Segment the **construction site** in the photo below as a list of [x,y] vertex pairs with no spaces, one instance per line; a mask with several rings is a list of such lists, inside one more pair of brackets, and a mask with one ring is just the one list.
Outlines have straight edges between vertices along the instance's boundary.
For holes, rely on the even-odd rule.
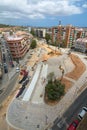
[[[32,78],[30,79],[31,81],[34,74],[38,63],[42,62],[48,64],[49,70],[48,68],[48,73],[53,72],[54,72],[56,77],[59,78],[61,78],[62,73],[61,70],[65,70],[64,71],[64,75],[62,81],[65,85],[65,92],[67,93],[69,90],[73,85],[72,79],[73,81],[77,81],[84,72],[85,72],[86,68],[85,64],[82,62],[78,56],[71,53],[69,54],[64,54],[67,56],[63,58],[62,63],[60,58],[60,62],[57,63],[57,59],[63,55],[63,53],[61,49],[57,49],[56,47],[49,46],[46,44],[38,44],[37,48],[36,48],[28,55],[27,53],[27,56],[26,61],[24,65],[20,65],[20,70],[26,69],[29,72],[29,76]],[[14,89],[9,96],[0,107],[0,129],[7,130],[8,128],[7,124],[5,120],[6,114],[7,109],[13,98],[14,98],[21,86],[21,84],[17,83],[23,78],[23,74],[22,76],[20,72],[19,75],[15,85]],[[32,98],[32,102],[35,102],[36,99],[34,98]],[[13,130],[12,128],[9,130]],[[60,64],[61,66],[59,69]],[[30,54],[30,58],[29,56]],[[79,128],[78,130],[80,130]],[[62,66],[62,69],[61,68]],[[54,104],[55,106],[55,103]]]

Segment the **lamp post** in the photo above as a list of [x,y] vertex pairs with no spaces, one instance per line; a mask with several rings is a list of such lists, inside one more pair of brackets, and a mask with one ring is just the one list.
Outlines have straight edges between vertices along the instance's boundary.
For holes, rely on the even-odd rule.
[[59,68],[62,72],[62,75],[60,81],[62,81],[64,74],[64,69],[60,64]]
[[59,81],[62,81],[64,74],[64,70],[63,68],[62,73],[61,80]]

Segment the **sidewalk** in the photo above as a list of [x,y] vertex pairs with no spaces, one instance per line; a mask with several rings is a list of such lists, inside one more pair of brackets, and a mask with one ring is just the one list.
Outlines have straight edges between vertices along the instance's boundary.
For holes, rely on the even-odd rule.
[[45,65],[43,64],[40,75],[39,76],[39,81],[37,81],[36,87],[33,94],[31,98],[31,102],[34,104],[37,104],[42,103],[43,105],[44,101],[44,94],[46,82],[47,74],[48,65],[46,63]]

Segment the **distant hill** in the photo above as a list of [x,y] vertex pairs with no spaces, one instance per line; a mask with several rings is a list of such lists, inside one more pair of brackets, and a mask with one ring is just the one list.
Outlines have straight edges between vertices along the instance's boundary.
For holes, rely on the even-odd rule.
[[10,25],[2,24],[0,24],[0,28],[11,27]]

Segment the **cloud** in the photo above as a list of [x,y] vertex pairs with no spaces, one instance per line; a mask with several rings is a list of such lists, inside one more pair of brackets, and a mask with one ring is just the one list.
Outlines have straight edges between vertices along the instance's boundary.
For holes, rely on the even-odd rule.
[[35,13],[33,14],[31,14],[27,17],[33,19],[38,19],[39,18],[44,19],[45,18],[43,14]]
[[74,5],[69,4],[69,1],[64,0],[62,1],[58,0],[60,1],[41,1],[43,2],[36,4],[38,5],[37,8],[38,6],[38,11],[41,13],[51,15],[57,15],[55,16],[62,15],[69,15],[82,13],[82,11],[80,7],[77,7]]
[[63,15],[61,16],[79,14],[83,12],[83,11],[82,7],[75,5],[81,0],[4,0],[0,0],[0,18],[6,19],[7,18],[18,19],[22,18],[25,19],[23,18],[36,19],[44,19],[48,16],[52,17],[57,16]]
[[87,8],[87,3],[83,4],[83,7],[86,8]]

